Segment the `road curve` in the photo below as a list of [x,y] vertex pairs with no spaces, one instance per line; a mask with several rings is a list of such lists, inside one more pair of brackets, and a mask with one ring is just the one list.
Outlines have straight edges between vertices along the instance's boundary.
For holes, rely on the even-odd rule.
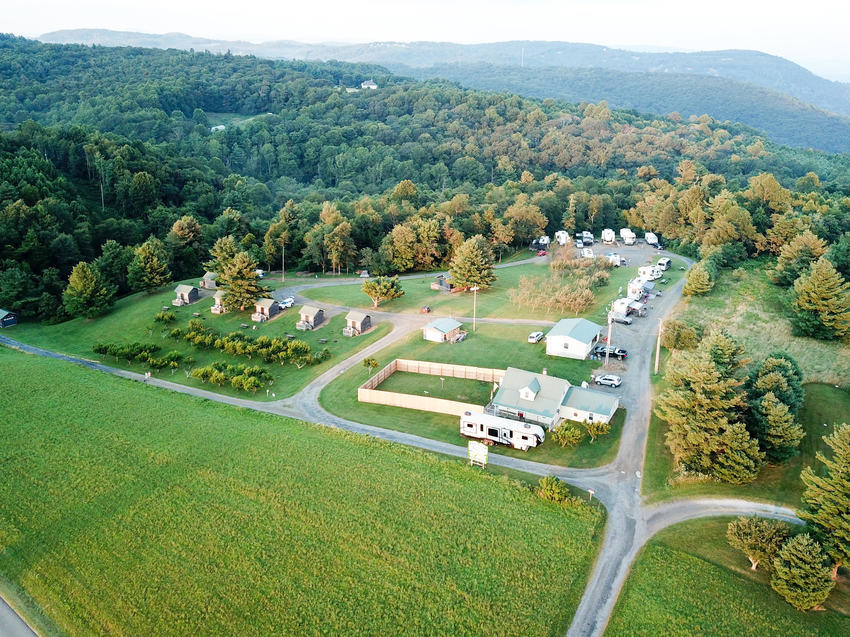
[[36,633],[29,626],[1,596],[0,598],[0,637],[36,637]]

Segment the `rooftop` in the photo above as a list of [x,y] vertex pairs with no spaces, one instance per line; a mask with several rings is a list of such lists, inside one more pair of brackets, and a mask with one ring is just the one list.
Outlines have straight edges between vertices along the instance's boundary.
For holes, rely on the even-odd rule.
[[[514,409],[518,411],[530,412],[549,417],[554,417],[557,413],[565,394],[571,386],[567,380],[547,375],[509,367],[506,371],[500,387],[493,400],[494,405]],[[520,392],[525,387],[534,387],[535,383],[539,388],[533,401],[521,399]]]
[[444,334],[446,334],[462,326],[460,322],[450,318],[438,318],[427,324],[423,329],[428,328],[432,328]]
[[370,315],[366,313],[358,310],[350,310],[347,314],[345,318],[352,321],[357,322],[361,322]]
[[186,293],[196,289],[195,286],[184,284],[176,286],[175,291],[177,294]]
[[588,320],[583,318],[575,318],[571,319],[562,319],[548,332],[547,338],[554,336],[566,336],[584,343],[591,343],[603,329],[603,327]]
[[617,409],[619,402],[618,398],[608,393],[588,388],[577,386],[571,386],[564,397],[562,404],[566,407],[603,415],[611,416]]
[[256,301],[255,305],[259,307],[270,308],[272,305],[278,303],[274,299],[266,298],[261,298]]
[[309,305],[305,305],[300,309],[300,314],[305,315],[311,316],[311,317],[315,316],[319,312],[323,310],[314,306]]

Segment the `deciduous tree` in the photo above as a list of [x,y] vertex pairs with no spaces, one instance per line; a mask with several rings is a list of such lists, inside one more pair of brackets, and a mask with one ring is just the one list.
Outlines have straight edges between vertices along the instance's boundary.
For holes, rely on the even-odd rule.
[[751,570],[756,571],[759,564],[764,563],[769,569],[772,565],[772,561],[788,537],[788,528],[786,524],[776,521],[755,517],[739,517],[727,525],[727,539],[730,545],[744,553],[751,564]]
[[365,280],[362,285],[361,290],[373,301],[373,307],[377,308],[382,300],[389,300],[401,297],[404,293],[397,276],[391,277],[381,276]]

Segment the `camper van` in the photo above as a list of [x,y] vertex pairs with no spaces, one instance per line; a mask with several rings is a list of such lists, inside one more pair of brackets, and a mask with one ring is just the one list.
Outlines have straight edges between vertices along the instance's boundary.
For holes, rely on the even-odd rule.
[[655,247],[657,247],[659,242],[657,237],[655,233],[649,232],[645,232],[645,240],[648,245]]
[[616,240],[616,236],[614,230],[605,228],[602,232],[601,239],[603,244],[609,245],[614,244]]
[[472,413],[468,411],[460,417],[460,434],[465,437],[483,440],[487,444],[504,444],[520,450],[526,451],[543,443],[545,439],[545,431],[541,426],[482,413]]
[[581,234],[583,244],[586,246],[593,245],[594,241],[594,237],[592,233],[588,231],[583,231]]
[[625,245],[635,245],[636,235],[628,228],[622,228],[620,231],[620,236],[623,241]]
[[555,232],[554,236],[556,241],[559,245],[564,246],[568,244],[570,240],[568,232],[564,230],[560,230]]
[[663,276],[663,272],[661,268],[656,265],[652,265],[648,266],[642,266],[638,268],[638,276],[647,280],[655,280],[659,279]]

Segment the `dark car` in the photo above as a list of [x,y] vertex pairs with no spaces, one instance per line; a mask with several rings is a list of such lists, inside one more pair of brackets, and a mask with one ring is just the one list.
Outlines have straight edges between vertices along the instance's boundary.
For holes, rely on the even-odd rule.
[[607,352],[609,356],[617,358],[618,360],[622,360],[626,358],[628,354],[626,349],[618,348],[608,345],[597,345],[593,351],[594,355],[598,357],[604,357]]

